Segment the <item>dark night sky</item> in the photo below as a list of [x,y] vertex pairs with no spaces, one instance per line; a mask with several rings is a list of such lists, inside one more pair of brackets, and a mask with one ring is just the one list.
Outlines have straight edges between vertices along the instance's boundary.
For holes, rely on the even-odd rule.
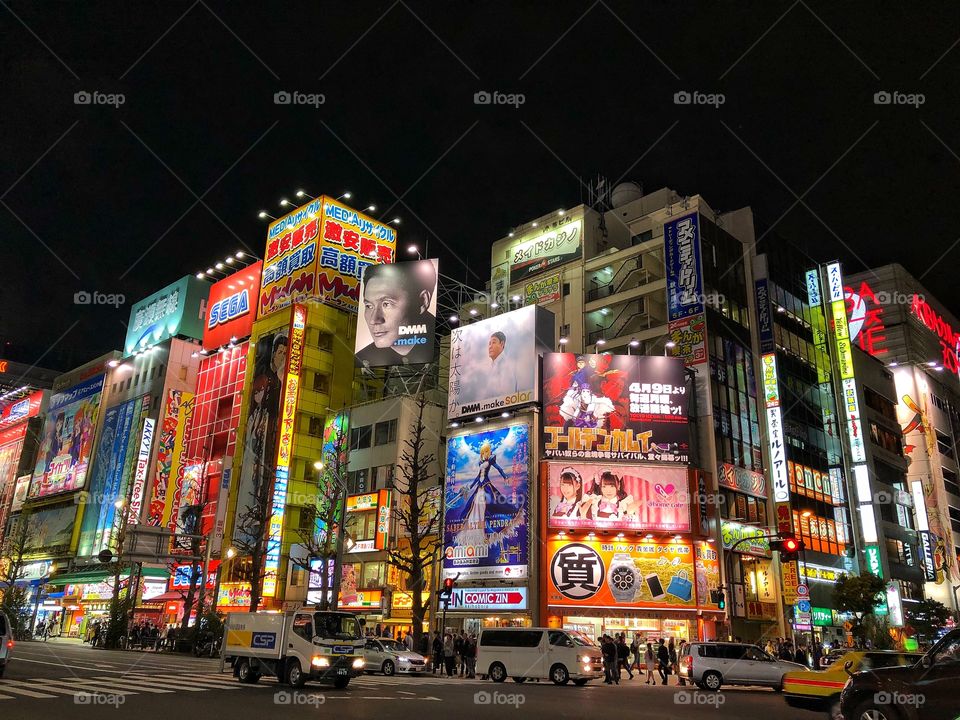
[[[401,217],[400,244],[427,240],[444,273],[482,287],[484,278],[466,274],[489,266],[489,245],[515,224],[582,199],[578,176],[637,180],[649,191],[667,184],[683,194],[699,193],[720,212],[751,204],[761,222],[777,224],[778,235],[801,240],[824,260],[840,256],[849,270],[899,260],[956,312],[960,225],[960,7],[956,3],[672,2],[348,2],[338,3],[48,2],[4,0],[0,5],[3,100],[0,175],[0,335],[8,357],[63,369],[121,345],[130,302],[243,246],[262,254],[266,227],[255,215],[261,207],[278,216],[278,200],[302,187],[314,194],[353,191],[355,205],[375,204]],[[79,290],[126,294],[126,308],[75,306],[72,297]],[[673,94],[681,90],[725,94],[721,108],[674,105]],[[274,105],[274,93],[283,90],[325,94],[320,108]],[[474,105],[477,90],[524,93],[521,108]],[[75,91],[123,93],[122,107],[74,105]],[[879,90],[924,94],[922,107],[874,105]]]

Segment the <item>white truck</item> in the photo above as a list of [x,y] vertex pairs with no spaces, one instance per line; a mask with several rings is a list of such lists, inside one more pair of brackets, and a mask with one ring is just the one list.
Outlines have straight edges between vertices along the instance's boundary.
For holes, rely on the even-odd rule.
[[361,675],[364,671],[362,624],[351,612],[322,611],[305,608],[299,611],[280,613],[234,613],[227,616],[222,654],[224,659],[232,662],[234,675],[240,682],[256,683],[262,675],[271,675],[295,688],[301,687],[309,680],[332,684],[337,688],[346,688],[351,678]]

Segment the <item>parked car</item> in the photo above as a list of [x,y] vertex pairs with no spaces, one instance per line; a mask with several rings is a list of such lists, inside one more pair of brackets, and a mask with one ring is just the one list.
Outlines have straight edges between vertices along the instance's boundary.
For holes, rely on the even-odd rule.
[[960,629],[955,629],[947,634],[914,664],[880,668],[853,673],[853,669],[840,697],[840,709],[844,720],[954,720],[960,711]]
[[576,631],[542,628],[498,628],[482,629],[478,642],[477,670],[496,682],[502,682],[511,677],[517,682],[523,682],[527,679],[549,679],[557,685],[565,685],[571,680],[578,686],[585,685],[589,680],[603,677],[602,655],[600,649],[587,637]]
[[403,643],[391,638],[368,638],[363,649],[363,654],[366,672],[381,672],[385,675],[391,676],[398,672],[406,674],[428,672],[430,668],[428,659],[422,655],[407,649]]
[[756,685],[770,687],[778,691],[782,689],[784,675],[789,672],[807,669],[800,664],[778,660],[757,646],[745,643],[715,642],[694,642],[689,645],[687,654],[680,659],[679,676],[692,682],[702,689],[717,691],[723,685]]
[[845,668],[847,662],[851,662],[850,672],[856,672],[885,667],[911,665],[916,663],[922,656],[918,653],[907,653],[891,651],[847,651],[841,655],[828,667],[822,671],[805,670],[789,672],[784,676],[783,690],[787,704],[793,707],[828,713],[831,720],[842,720],[840,709],[840,693],[850,676]]
[[0,612],[0,677],[2,677],[6,668],[10,661],[14,645],[13,630],[8,618],[4,613]]

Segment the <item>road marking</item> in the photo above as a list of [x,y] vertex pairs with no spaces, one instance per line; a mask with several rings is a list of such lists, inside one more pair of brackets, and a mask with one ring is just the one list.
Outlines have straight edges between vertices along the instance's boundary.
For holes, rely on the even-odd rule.
[[42,689],[46,689],[46,686],[59,686],[65,688],[70,688],[72,693],[76,694],[83,693],[95,693],[119,695],[135,695],[139,693],[131,690],[110,688],[103,684],[95,681],[89,681],[81,684],[74,681],[77,679],[59,679],[33,678],[30,682],[39,683]]
[[[174,692],[170,690],[150,687],[145,685],[114,678],[93,679],[79,678],[68,678],[67,682],[83,685],[91,684],[106,685],[111,688],[116,687],[125,691],[128,689],[134,692],[146,692],[154,694],[168,694]],[[112,689],[107,692],[115,692]]]
[[0,680],[0,686],[7,692],[34,698],[54,698],[57,696],[44,693],[36,692],[32,690],[16,686],[16,681],[8,680]]
[[158,675],[144,679],[151,682],[158,680],[163,683],[169,684],[186,689],[197,691],[219,689],[226,690],[239,690],[249,686],[243,684],[238,681],[234,682],[225,682],[204,680],[188,677],[174,677]]
[[13,696],[5,695],[0,694],[0,700],[15,699]]

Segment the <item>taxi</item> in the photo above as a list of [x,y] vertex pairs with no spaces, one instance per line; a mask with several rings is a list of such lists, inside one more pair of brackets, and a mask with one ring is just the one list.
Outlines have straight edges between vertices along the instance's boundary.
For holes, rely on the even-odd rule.
[[823,670],[818,671],[810,670],[787,672],[783,679],[783,691],[786,702],[792,707],[825,712],[833,720],[842,720],[840,709],[840,694],[849,678],[845,666],[847,662],[851,662],[850,673],[865,671],[883,667],[913,665],[920,659],[920,654],[895,651],[883,651],[862,650],[846,652]]

